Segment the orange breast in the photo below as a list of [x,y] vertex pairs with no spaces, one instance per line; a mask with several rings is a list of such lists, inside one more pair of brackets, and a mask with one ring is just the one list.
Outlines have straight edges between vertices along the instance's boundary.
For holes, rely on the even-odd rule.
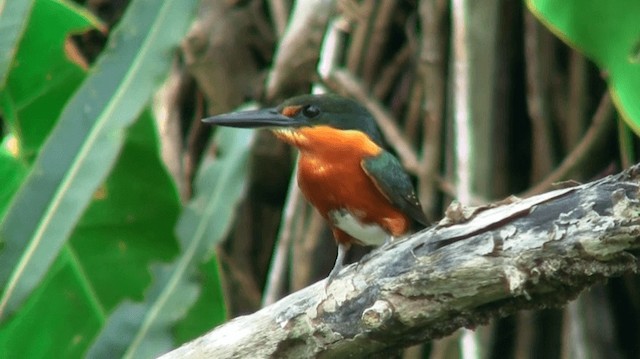
[[[379,154],[382,150],[364,134],[358,131],[337,130],[327,126],[304,128],[294,131],[277,131],[276,136],[300,148],[298,175],[298,184],[306,197],[329,222],[328,211],[345,208],[365,224],[376,223],[391,235],[398,236],[405,234],[411,225],[407,216],[393,206],[389,201],[378,189],[361,167],[362,158]],[[362,242],[357,239],[334,227],[333,232],[339,242]]]

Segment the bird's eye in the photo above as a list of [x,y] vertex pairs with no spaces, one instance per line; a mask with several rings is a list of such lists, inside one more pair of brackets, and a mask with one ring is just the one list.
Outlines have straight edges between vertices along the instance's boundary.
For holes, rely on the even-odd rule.
[[313,105],[307,105],[309,106],[305,106],[302,111],[303,115],[307,117],[308,118],[312,118],[317,116],[320,114],[320,110],[317,106]]

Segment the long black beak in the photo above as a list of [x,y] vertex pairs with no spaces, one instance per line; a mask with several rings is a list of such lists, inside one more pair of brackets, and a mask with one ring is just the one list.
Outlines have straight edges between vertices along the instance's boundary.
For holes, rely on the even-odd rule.
[[270,108],[268,109],[246,111],[224,114],[206,118],[205,117],[202,121],[206,123],[224,126],[242,128],[275,127],[293,127],[299,124],[297,120],[280,114],[275,108]]

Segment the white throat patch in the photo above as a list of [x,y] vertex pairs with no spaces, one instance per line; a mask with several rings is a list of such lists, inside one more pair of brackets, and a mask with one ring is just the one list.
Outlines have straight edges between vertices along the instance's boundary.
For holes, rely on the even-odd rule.
[[335,226],[364,244],[368,246],[380,246],[392,237],[384,229],[376,224],[364,224],[356,217],[346,210],[345,209],[332,211],[328,214]]

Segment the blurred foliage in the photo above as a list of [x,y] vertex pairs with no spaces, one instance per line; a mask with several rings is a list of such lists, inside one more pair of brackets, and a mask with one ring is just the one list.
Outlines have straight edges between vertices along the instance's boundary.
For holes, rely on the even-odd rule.
[[[0,68],[0,78],[7,80],[0,89],[0,118],[2,122],[0,157],[0,244],[2,296],[0,307],[0,357],[83,357],[119,306],[126,302],[146,300],[151,285],[171,293],[169,283],[151,272],[153,263],[180,263],[183,257],[174,232],[182,207],[173,178],[169,175],[160,157],[156,122],[149,108],[151,96],[157,90],[173,59],[172,52],[193,17],[195,1],[132,2],[118,28],[111,32],[111,43],[94,64],[89,64],[75,35],[89,32],[106,34],[107,28],[85,8],[65,0],[38,0],[30,2],[12,1],[0,11],[0,26],[5,34],[14,34],[14,41],[0,41],[6,67]],[[202,333],[226,317],[211,249],[200,251],[197,263],[185,269],[185,278],[198,277],[198,263],[208,261],[207,286],[191,299],[207,298],[207,315],[174,316],[171,321],[157,324],[170,333],[177,324],[181,329],[178,339],[169,338],[169,348]],[[174,303],[165,313],[185,312],[184,303]],[[144,318],[128,316],[127,321],[142,322]],[[23,268],[33,264],[43,272]],[[223,197],[227,205],[233,198]],[[39,238],[25,243],[24,238]],[[200,216],[196,209],[190,216]],[[54,228],[49,235],[46,228]]]

